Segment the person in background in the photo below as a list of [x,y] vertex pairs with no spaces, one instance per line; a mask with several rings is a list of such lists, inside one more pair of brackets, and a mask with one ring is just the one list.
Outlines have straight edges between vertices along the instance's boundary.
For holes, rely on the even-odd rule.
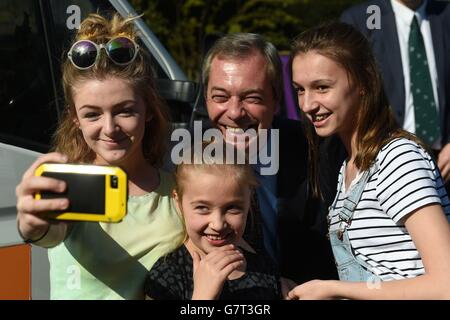
[[[424,0],[373,0],[352,7],[343,12],[341,16],[341,21],[351,24],[367,37],[380,67],[384,83],[384,88],[395,117],[400,126],[407,131],[414,133],[432,148],[448,191],[450,191],[450,56],[447,51],[450,46],[450,3],[446,1]],[[368,7],[374,5],[379,8],[379,29],[369,27],[367,21],[370,16],[367,12]]]

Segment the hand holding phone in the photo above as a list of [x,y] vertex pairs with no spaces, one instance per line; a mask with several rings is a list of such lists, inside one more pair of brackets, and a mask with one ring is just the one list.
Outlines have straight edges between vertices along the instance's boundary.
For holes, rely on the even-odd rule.
[[127,206],[127,175],[121,168],[112,166],[83,165],[75,164],[45,163],[39,166],[35,172],[36,176],[48,177],[65,181],[66,185],[65,192],[59,193],[48,191],[40,191],[35,194],[35,199],[44,199],[65,198],[69,198],[69,205],[66,210],[62,210],[43,213],[44,217],[52,219],[65,220],[116,222],[121,221],[126,214]]
[[[53,151],[52,153],[44,154],[37,158],[35,162],[29,167],[23,175],[21,182],[16,186],[17,205],[17,215],[18,229],[19,233],[23,239],[30,240],[40,239],[48,233],[50,226],[49,220],[41,216],[45,212],[56,210],[63,210],[67,209],[68,203],[68,199],[63,198],[46,200],[36,200],[33,195],[39,191],[47,190],[56,192],[60,192],[64,191],[66,187],[65,183],[58,180],[35,176],[35,171],[41,164],[50,162],[53,163],[66,163],[68,158],[64,155]],[[58,223],[52,222],[51,224],[62,230],[67,228],[66,222],[62,221],[58,221]],[[53,243],[55,246],[61,239],[57,238],[58,241]],[[64,236],[64,231],[59,235]]]

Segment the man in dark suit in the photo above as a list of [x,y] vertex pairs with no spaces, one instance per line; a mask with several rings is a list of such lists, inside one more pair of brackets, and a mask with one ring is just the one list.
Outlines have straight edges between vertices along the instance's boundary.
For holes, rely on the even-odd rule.
[[[343,12],[341,20],[354,26],[368,38],[372,45],[373,50],[381,69],[386,93],[398,123],[406,130],[413,132],[432,147],[437,155],[439,168],[448,188],[450,177],[450,3],[444,1],[424,0],[373,0],[352,7]],[[430,112],[424,111],[423,103],[431,105]],[[426,119],[431,126],[425,130],[422,123]],[[378,29],[374,22],[378,18],[380,23]],[[429,135],[434,129],[435,135]],[[379,13],[381,17],[375,17]]]
[[[332,279],[337,277],[336,270],[329,243],[325,236],[327,228],[325,216],[327,203],[311,199],[307,181],[308,165],[307,167],[308,145],[300,122],[273,117],[281,98],[282,92],[282,75],[281,62],[275,47],[257,34],[239,33],[225,36],[216,42],[205,57],[202,76],[208,115],[214,127],[220,129],[224,137],[237,148],[249,149],[250,141],[240,145],[236,142],[241,130],[255,129],[257,133],[268,129],[269,135],[277,130],[279,134],[279,171],[275,174],[265,175],[259,162],[253,166],[260,183],[256,193],[261,215],[262,238],[263,246],[267,252],[279,266],[282,276],[301,282],[315,278]],[[340,163],[335,167],[326,167],[330,173],[326,177],[333,197]],[[277,151],[275,143],[269,138],[266,146],[272,153]]]

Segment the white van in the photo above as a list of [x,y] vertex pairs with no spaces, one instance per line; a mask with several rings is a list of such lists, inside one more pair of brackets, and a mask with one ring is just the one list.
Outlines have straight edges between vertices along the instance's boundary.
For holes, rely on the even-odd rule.
[[[119,12],[122,16],[137,15],[126,0],[1,0],[0,5],[0,73],[0,299],[49,299],[49,284],[47,251],[41,248],[24,244],[16,231],[16,206],[15,188],[24,172],[39,154],[49,150],[50,140],[64,106],[62,97],[60,64],[63,51],[67,47],[74,30],[78,16],[81,20],[93,12]],[[142,37],[142,46],[148,49],[154,59],[155,73],[161,94],[168,101],[174,126],[187,126],[191,119],[193,103],[196,97],[195,84],[188,81],[184,73],[141,18],[135,21]]]

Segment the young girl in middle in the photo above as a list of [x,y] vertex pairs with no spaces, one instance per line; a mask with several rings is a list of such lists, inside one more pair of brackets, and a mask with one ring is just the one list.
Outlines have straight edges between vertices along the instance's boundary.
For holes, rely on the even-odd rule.
[[220,299],[281,299],[281,287],[280,280],[270,258],[263,253],[256,253],[242,237],[249,212],[252,192],[257,185],[257,181],[250,166],[242,164],[219,164],[194,153],[192,161],[178,165],[176,169],[176,186],[173,194],[176,205],[184,220],[185,228],[185,241],[178,249],[157,261],[148,275],[145,287],[146,296],[151,299],[211,300]]

